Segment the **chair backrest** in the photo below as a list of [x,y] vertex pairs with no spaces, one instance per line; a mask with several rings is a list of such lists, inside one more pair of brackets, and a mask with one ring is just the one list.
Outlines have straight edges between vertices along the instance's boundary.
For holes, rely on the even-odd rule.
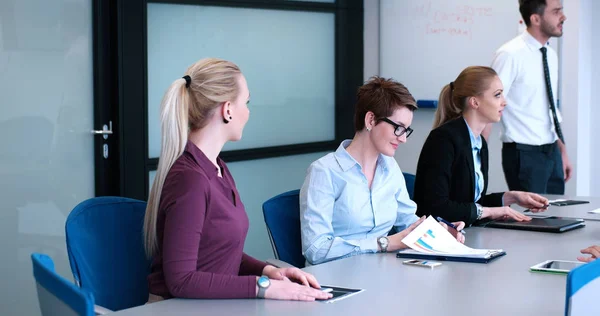
[[54,264],[51,258],[43,254],[33,253],[31,256],[33,267],[33,272],[36,283],[39,303],[42,316],[61,315],[67,316],[74,315],[79,315],[90,316],[94,315],[94,299],[93,295],[85,290],[79,288],[74,284],[57,274],[54,268]]
[[293,190],[276,196],[263,203],[263,214],[269,235],[276,258],[300,268],[305,267],[305,259],[302,254],[300,229],[299,190]]
[[414,185],[416,176],[412,174],[404,172],[403,173],[405,180],[408,193],[411,200],[413,199],[414,191]]
[[148,299],[148,290],[147,277],[150,271],[150,260],[146,257],[143,244],[143,226],[146,203],[138,200],[120,197],[97,197],[85,201],[76,206],[69,215],[66,221],[66,241],[71,269],[77,284],[94,295],[96,304],[115,311],[145,304]]
[[600,306],[598,303],[598,296],[600,292],[600,259],[587,263],[570,271],[567,277],[565,315],[567,316],[600,315]]

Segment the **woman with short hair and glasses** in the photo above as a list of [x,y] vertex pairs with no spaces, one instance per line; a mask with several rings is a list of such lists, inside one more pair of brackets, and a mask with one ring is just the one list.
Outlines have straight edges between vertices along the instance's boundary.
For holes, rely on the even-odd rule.
[[513,203],[530,209],[535,212],[543,211],[548,204],[548,200],[540,195],[526,192],[514,191],[486,194],[488,183],[488,151],[487,144],[481,134],[486,125],[499,121],[506,104],[503,94],[503,85],[493,68],[480,66],[472,66],[464,69],[454,81],[444,87],[440,94],[433,129],[426,140],[419,158],[415,182],[414,199],[419,206],[417,214],[439,216],[451,221],[462,221],[470,225],[480,219],[501,219],[523,221],[532,219],[510,208]]
[[[336,151],[321,158],[311,164],[300,192],[300,211],[302,242],[302,250],[308,264],[317,264],[358,254],[393,251],[408,247],[401,242],[424,218],[419,219],[415,214],[417,206],[409,197],[403,175],[394,158],[395,151],[401,143],[405,143],[413,131],[410,127],[413,117],[413,111],[417,109],[416,102],[405,86],[393,80],[374,76],[358,90],[355,112],[355,135],[353,139],[343,141]],[[464,236],[451,229],[459,241],[464,242]],[[460,231],[465,224],[458,221],[455,225]],[[388,235],[394,227],[398,233]]]

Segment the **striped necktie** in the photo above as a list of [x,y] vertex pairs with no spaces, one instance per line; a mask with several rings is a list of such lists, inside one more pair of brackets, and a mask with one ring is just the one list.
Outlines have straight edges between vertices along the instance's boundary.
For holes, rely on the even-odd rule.
[[549,99],[550,107],[553,117],[554,126],[558,137],[564,144],[565,142],[557,115],[556,110],[552,89],[550,76],[548,64],[547,59],[547,47],[543,47],[539,49],[542,53],[543,59],[543,64],[546,86],[547,94]]

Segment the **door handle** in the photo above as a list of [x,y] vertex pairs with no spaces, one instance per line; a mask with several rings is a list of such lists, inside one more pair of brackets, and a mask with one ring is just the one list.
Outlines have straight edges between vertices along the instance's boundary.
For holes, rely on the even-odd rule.
[[104,124],[102,130],[93,130],[92,129],[91,134],[98,135],[103,135],[103,138],[106,139],[108,138],[108,135],[112,135],[113,134],[112,125],[112,121],[109,121],[109,125]]

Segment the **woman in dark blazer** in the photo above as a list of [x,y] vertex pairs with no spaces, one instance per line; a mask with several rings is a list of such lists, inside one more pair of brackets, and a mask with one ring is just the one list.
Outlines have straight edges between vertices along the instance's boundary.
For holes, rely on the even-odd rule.
[[414,200],[418,204],[417,216],[428,215],[439,216],[449,221],[463,221],[469,225],[482,218],[499,219],[511,218],[518,221],[530,220],[530,218],[512,209],[510,205],[514,203],[530,209],[535,212],[544,210],[548,203],[547,199],[537,194],[517,191],[487,194],[488,180],[488,149],[487,144],[481,133],[487,124],[499,121],[506,103],[502,94],[503,90],[502,83],[493,69],[488,67],[472,66],[463,70],[456,80],[443,88],[439,100],[433,129],[429,135],[420,154],[415,181]]

